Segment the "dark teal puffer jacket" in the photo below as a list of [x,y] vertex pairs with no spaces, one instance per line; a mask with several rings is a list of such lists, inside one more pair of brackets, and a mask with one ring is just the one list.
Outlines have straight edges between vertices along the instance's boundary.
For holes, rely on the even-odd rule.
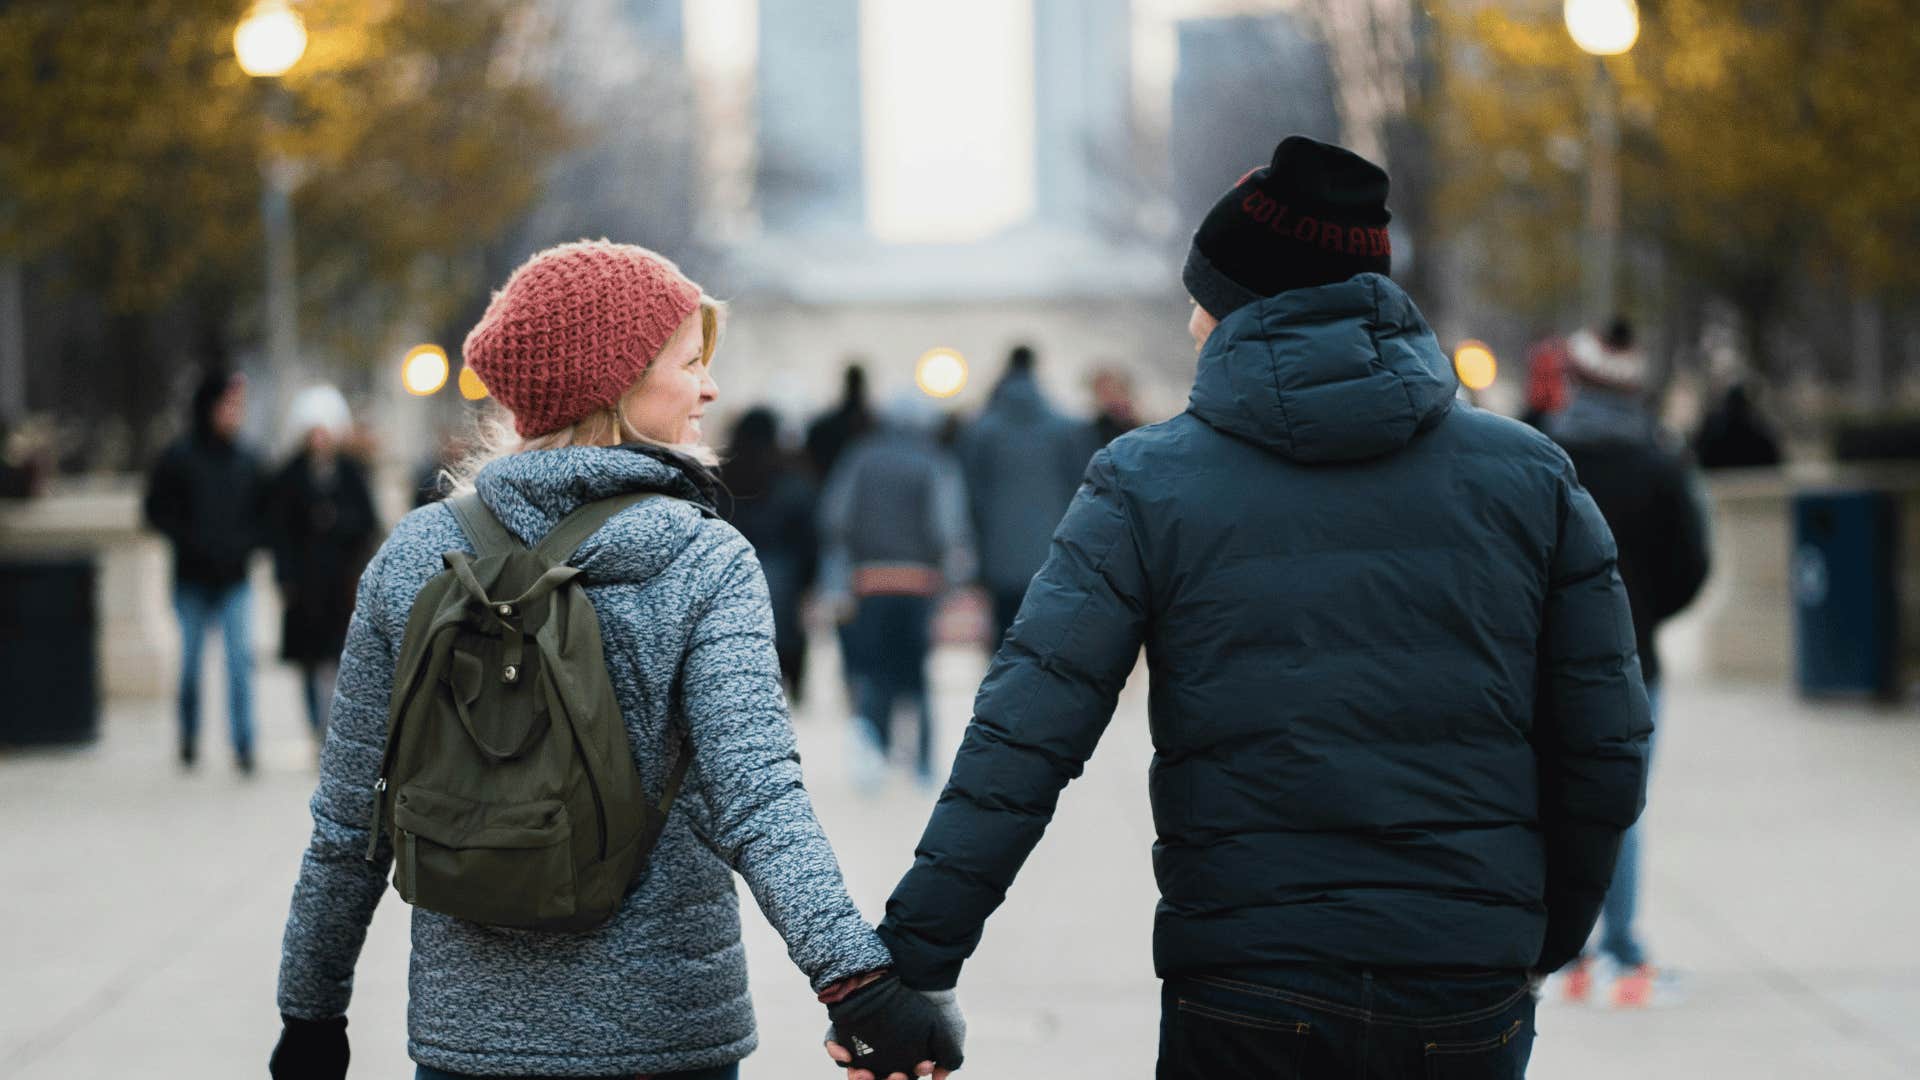
[[1208,340],[1186,414],[1120,438],[1095,458],[981,690],[951,777],[880,931],[904,980],[919,988],[948,987],[1051,817],[1060,791],[1091,755],[1143,644],[1148,657],[1157,910],[1154,956],[1160,974],[1260,973],[1299,964],[1429,969],[1553,969],[1576,953],[1596,917],[1623,832],[1643,806],[1649,715],[1612,539],[1564,454],[1527,426],[1455,402],[1455,377],[1420,313],[1393,282],[1370,273],[1336,285],[1286,292],[1231,314]]

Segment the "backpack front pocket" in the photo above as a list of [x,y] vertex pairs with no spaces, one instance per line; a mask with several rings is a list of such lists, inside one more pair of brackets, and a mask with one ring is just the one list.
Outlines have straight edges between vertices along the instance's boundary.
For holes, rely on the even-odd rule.
[[410,785],[399,791],[392,810],[396,834],[394,886],[406,902],[457,918],[503,927],[542,929],[567,921],[575,912],[570,823],[564,802],[552,799],[515,803],[482,803]]

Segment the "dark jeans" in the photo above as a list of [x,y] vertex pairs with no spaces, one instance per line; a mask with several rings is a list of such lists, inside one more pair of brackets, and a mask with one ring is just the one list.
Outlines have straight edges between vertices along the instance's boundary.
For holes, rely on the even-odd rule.
[[890,753],[892,745],[892,719],[896,708],[903,700],[915,711],[918,739],[913,759],[917,776],[931,777],[932,714],[925,666],[931,647],[931,627],[934,603],[930,597],[879,595],[860,598],[848,637],[854,650],[854,671],[858,686],[856,705],[859,715],[867,724],[882,755]]
[[[705,1069],[646,1076],[646,1080],[737,1080],[739,1067],[736,1063]],[[417,1065],[415,1080],[583,1080],[579,1078],[509,1077],[481,1077],[443,1071],[424,1065]],[[603,1078],[605,1080],[635,1080],[634,1074],[626,1074],[618,1077]]]
[[1518,1080],[1524,1076],[1534,1034],[1534,1001],[1524,975],[1519,972],[1450,977],[1321,969],[1300,969],[1277,974],[1260,984],[1207,976],[1173,978],[1164,983],[1158,1080],[1220,1080],[1227,1077],[1258,1077],[1282,1080]]

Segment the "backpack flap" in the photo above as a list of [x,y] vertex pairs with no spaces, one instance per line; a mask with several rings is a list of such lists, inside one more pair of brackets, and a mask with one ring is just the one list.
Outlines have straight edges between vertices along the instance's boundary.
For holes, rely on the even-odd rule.
[[[516,695],[529,708],[477,710],[488,667],[478,655],[464,647],[457,637],[450,654],[445,679],[450,700],[461,723],[478,749],[496,764],[521,758],[545,733],[551,721],[542,694]],[[527,671],[522,677],[531,685],[537,683],[538,671]]]

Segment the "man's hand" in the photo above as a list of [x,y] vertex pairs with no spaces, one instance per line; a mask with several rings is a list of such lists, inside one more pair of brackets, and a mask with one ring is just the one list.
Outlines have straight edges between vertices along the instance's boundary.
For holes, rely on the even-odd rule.
[[930,1076],[942,1080],[962,1065],[965,1025],[952,990],[928,993],[911,990],[889,975],[829,1006],[831,1025],[824,1041],[830,1057],[849,1071],[848,1080],[902,1080]]
[[347,1074],[349,1051],[345,1017],[316,1021],[283,1015],[283,1032],[270,1058],[269,1071],[273,1080],[344,1080]]

